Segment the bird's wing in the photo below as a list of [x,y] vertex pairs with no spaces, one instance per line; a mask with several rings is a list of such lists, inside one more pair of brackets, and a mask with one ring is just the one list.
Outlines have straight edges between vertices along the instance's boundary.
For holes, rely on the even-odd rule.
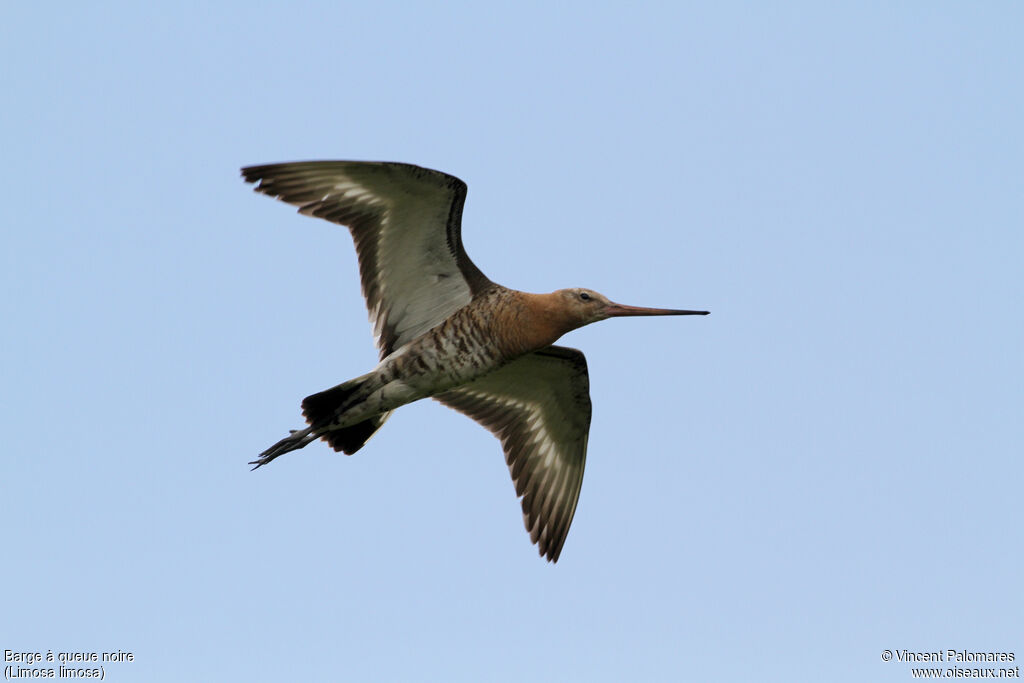
[[494,372],[434,397],[446,405],[464,413],[491,431],[502,443],[517,495],[521,496],[525,525],[540,553],[553,562],[557,561],[573,518],[582,483],[591,413],[587,367],[583,353],[575,349],[552,346],[518,358]]
[[466,255],[461,238],[461,216],[467,187],[459,178],[409,164],[382,162],[316,161],[251,166],[241,169],[246,182],[257,183],[255,190],[299,207],[300,212],[349,227],[357,249],[362,285],[381,358],[440,323],[491,284]]

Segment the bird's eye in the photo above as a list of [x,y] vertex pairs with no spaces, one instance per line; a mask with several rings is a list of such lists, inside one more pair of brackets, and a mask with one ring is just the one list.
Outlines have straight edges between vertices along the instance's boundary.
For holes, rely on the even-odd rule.
[[581,292],[579,295],[580,299],[584,301],[589,301],[591,300],[591,296],[586,292]]

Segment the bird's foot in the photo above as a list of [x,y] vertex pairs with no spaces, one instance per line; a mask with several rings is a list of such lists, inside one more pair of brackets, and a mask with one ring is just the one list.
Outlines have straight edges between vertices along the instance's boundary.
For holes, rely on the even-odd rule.
[[269,463],[279,456],[294,450],[300,449],[317,438],[317,435],[312,433],[312,428],[308,428],[301,430],[290,430],[290,436],[283,439],[261,453],[257,459],[248,463],[254,465],[253,470],[254,470]]

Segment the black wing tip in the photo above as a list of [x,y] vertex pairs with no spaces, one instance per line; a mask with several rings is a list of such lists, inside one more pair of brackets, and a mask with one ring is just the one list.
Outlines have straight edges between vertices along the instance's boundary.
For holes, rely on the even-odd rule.
[[568,526],[567,526],[545,537],[538,532],[530,531],[531,541],[537,546],[538,554],[548,562],[552,564],[557,564],[568,535]]
[[[280,175],[282,171],[285,171],[311,163],[321,163],[319,162],[282,162],[280,163],[262,164],[243,167],[240,169],[240,173],[245,182],[252,183],[256,183],[274,175]],[[259,190],[259,186],[255,189]]]
[[[302,171],[305,166],[320,164],[324,162],[282,162],[276,163],[253,165],[240,168],[240,174],[245,181],[249,183],[279,179],[289,174],[289,172]],[[257,186],[257,190],[261,186]]]
[[369,160],[306,160],[254,165],[243,167],[239,170],[246,182],[254,183],[267,176],[291,171],[300,172],[319,170],[329,170],[332,166],[341,169],[355,170],[359,167],[370,167],[389,168],[420,176],[424,175],[434,177],[436,182],[464,192],[467,186],[461,179],[448,173],[427,167],[405,162]]
[[556,549],[552,548],[546,550],[542,549],[539,549],[539,554],[549,563],[556,565],[560,556],[561,549],[560,547]]
[[[247,183],[255,184],[263,180],[268,170],[272,169],[274,165],[255,165],[253,166],[242,167],[240,170],[240,174],[244,181]],[[254,190],[259,190],[259,186],[257,186]]]

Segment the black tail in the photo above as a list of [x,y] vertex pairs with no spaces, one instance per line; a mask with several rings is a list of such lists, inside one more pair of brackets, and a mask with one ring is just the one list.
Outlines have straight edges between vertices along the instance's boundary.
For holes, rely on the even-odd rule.
[[335,450],[351,455],[359,450],[390,416],[390,411],[373,417],[356,424],[340,428],[332,428],[331,423],[355,401],[361,400],[358,394],[368,377],[364,376],[307,397],[302,402],[303,414],[310,426],[302,430],[293,430],[290,435],[264,451],[257,460],[250,462],[257,468],[288,452],[302,448],[317,438],[323,439]]
[[320,425],[329,425],[350,400],[355,392],[362,387],[363,381],[359,378],[307,397],[302,402],[303,414],[309,424],[313,426],[318,435],[336,451],[351,455],[359,450],[389,417],[390,412],[379,415],[347,427],[324,430],[316,428]]
[[321,392],[306,397],[301,404],[303,414],[308,424],[314,427],[325,426],[338,417],[340,411],[362,385],[362,377],[341,384]]
[[350,455],[360,450],[371,437],[382,425],[390,415],[390,411],[348,427],[333,430],[323,433],[320,437],[336,451]]

